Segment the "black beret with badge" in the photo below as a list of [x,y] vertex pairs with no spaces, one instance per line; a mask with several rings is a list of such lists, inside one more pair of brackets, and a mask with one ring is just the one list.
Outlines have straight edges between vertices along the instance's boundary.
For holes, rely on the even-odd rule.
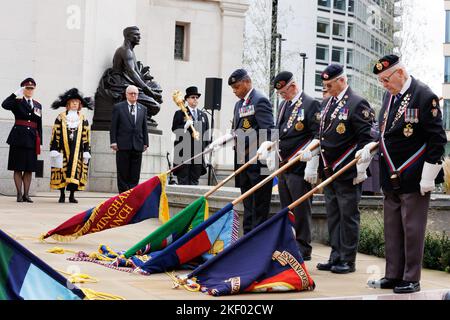
[[400,59],[397,55],[387,55],[376,61],[378,62],[374,65],[373,72],[376,75],[385,71],[386,70],[399,63]]
[[273,82],[274,87],[276,90],[280,90],[294,80],[293,78],[293,74],[291,72],[287,71],[283,71],[276,75]]
[[34,79],[29,77],[29,78],[24,79],[21,83],[20,86],[23,87],[34,87],[32,88],[36,87],[36,83]]
[[332,80],[340,76],[344,73],[344,70],[342,66],[338,64],[330,64],[321,74],[321,79],[324,81]]
[[248,77],[248,74],[246,70],[244,69],[237,69],[231,74],[228,80],[228,85],[230,86],[240,81],[246,77]]

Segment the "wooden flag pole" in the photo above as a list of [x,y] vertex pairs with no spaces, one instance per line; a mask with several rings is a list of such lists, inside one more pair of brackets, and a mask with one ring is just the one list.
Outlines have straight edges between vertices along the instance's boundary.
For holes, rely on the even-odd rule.
[[[310,197],[316,192],[320,189],[328,185],[341,175],[347,170],[354,165],[359,161],[360,157],[357,157],[327,179],[322,182],[307,193],[294,202],[292,203],[288,206],[289,210],[292,210]],[[371,148],[371,152],[374,152],[378,147],[379,143],[378,142]]]
[[[300,161],[302,154],[297,155],[297,156],[274,172],[249,190],[233,201],[232,204],[235,205],[245,199],[254,192],[259,189],[265,184],[279,174],[283,172],[294,165],[299,161]],[[309,146],[307,150],[311,151],[319,147],[319,142],[317,142],[313,144],[315,145]]]

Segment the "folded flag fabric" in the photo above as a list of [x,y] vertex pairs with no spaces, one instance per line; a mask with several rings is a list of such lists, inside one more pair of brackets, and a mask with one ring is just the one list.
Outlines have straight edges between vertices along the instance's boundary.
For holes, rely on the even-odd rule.
[[85,298],[85,294],[78,288],[72,284],[65,278],[16,241],[0,230],[0,300],[81,300]]
[[163,250],[151,253],[149,259],[139,267],[139,271],[150,273],[157,273],[172,270],[185,264],[198,262],[201,263],[219,253],[236,241],[238,237],[239,223],[238,215],[233,208],[233,205],[230,203],[209,218],[168,246]]
[[285,208],[250,232],[216,256],[200,266],[188,275],[188,280],[193,281],[201,286],[201,290],[215,296],[235,294],[246,292],[269,292],[314,290],[315,284],[308,272],[302,257],[298,249],[293,231],[293,215],[288,208]]
[[160,221],[164,224],[169,218],[169,209],[168,202],[165,190],[167,174],[163,173],[148,180],[131,189],[109,199],[95,207],[74,216],[54,229],[41,236],[42,240],[50,237],[58,241],[72,241],[83,235],[102,231],[111,228],[137,223],[147,219],[159,217]]
[[134,255],[144,255],[164,248],[182,236],[191,229],[196,227],[208,218],[209,212],[208,203],[205,197],[203,195],[170,219],[168,222],[161,226],[139,242],[127,250],[124,254],[125,258],[129,258]]

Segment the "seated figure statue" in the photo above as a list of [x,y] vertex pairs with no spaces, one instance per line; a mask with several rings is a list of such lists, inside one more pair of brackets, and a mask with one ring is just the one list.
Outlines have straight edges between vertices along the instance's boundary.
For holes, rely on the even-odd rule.
[[140,43],[140,32],[137,26],[128,27],[123,30],[124,42],[116,51],[113,58],[113,66],[105,71],[101,79],[96,93],[95,100],[96,111],[94,115],[93,124],[93,129],[95,129],[97,120],[97,130],[110,130],[98,123],[107,120],[109,126],[113,104],[125,100],[125,91],[128,85],[133,85],[139,88],[139,93],[138,102],[147,107],[147,117],[149,128],[156,128],[157,123],[151,118],[159,112],[162,101],[162,90],[158,83],[155,82],[150,74],[149,67],[144,67],[142,63],[135,58],[134,47]]

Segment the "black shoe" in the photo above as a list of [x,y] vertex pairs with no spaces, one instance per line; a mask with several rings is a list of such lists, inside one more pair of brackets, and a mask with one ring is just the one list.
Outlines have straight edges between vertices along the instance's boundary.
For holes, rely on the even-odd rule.
[[22,199],[23,199],[23,202],[33,203],[33,202],[29,196],[28,195],[24,195]]
[[318,263],[316,267],[317,267],[318,270],[325,271],[330,271],[331,269],[336,263],[334,263],[330,261],[326,262],[328,263]]
[[401,280],[397,279],[394,279],[386,278],[385,277],[379,280],[369,280],[368,282],[368,286],[372,288],[388,289],[392,289],[401,283]]
[[393,291],[396,293],[402,294],[405,293],[412,293],[420,291],[420,284],[419,282],[409,281],[402,281],[401,283],[394,287]]
[[78,203],[78,199],[77,201],[74,197],[69,197],[69,202],[72,203]]
[[65,203],[65,195],[63,194],[61,194],[59,199],[58,202],[61,203]]
[[331,267],[331,272],[339,274],[344,274],[348,273],[355,272],[355,265],[354,263],[346,262],[340,262],[340,263]]
[[24,201],[23,198],[22,194],[18,193],[17,196],[17,200],[15,201],[19,202],[23,202]]

